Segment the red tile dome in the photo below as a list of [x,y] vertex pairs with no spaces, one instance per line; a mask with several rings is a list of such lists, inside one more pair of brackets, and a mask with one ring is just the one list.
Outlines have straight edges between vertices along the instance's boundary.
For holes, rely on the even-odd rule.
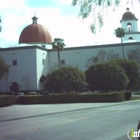
[[135,15],[129,11],[129,8],[127,8],[125,13],[123,14],[122,19],[122,20],[131,19],[136,19]]
[[29,25],[23,29],[20,35],[19,40],[19,44],[23,43],[32,44],[48,44],[52,43],[52,38],[50,33],[43,25],[37,24],[37,17],[34,16],[32,19],[33,19],[33,24]]

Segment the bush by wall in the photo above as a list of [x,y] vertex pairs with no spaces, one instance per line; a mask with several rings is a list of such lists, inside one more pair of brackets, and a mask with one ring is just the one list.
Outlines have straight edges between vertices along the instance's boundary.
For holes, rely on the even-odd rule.
[[0,95],[0,107],[7,106],[9,106],[16,103],[15,102],[16,97],[12,95]]
[[69,93],[71,91],[79,91],[79,89],[83,88],[89,85],[87,84],[85,75],[82,71],[75,67],[68,66],[64,66],[66,67],[63,67],[59,69],[55,70],[48,74],[47,73],[46,79],[46,83],[45,85],[48,90],[52,92],[57,92],[55,93],[65,91],[67,93]]
[[17,103],[22,104],[41,104],[58,103],[83,103],[100,102],[120,102],[125,100],[124,92],[116,92],[114,93],[105,93],[95,94],[79,95],[50,95],[42,96],[44,95],[32,96],[23,96],[18,99]]
[[109,61],[110,62],[99,63],[91,66],[86,70],[85,75],[86,73],[86,78],[89,85],[89,87],[91,91],[98,90],[104,91],[104,92],[112,90],[112,91],[117,90],[124,90],[128,84],[129,80],[124,69],[117,65],[115,62]]
[[110,60],[113,62],[118,63],[116,64],[120,66],[125,70],[127,77],[128,75],[129,82],[126,88],[127,89],[131,89],[129,90],[133,89],[137,89],[135,88],[139,87],[139,82],[140,78],[139,80],[140,76],[139,69],[139,65],[133,60],[121,59],[118,59],[114,60]]

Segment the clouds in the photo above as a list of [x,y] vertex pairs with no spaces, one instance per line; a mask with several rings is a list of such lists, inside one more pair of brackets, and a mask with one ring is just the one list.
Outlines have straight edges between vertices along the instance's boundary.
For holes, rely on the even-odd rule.
[[0,8],[0,15],[2,19],[2,31],[0,34],[0,47],[18,46],[18,42],[19,36],[24,27],[25,27],[30,24],[32,24],[32,19],[30,19],[34,16],[34,12],[35,12],[37,17],[38,17],[38,23],[44,25],[50,32],[53,38],[58,37],[60,37],[64,39],[66,44],[69,46],[73,46],[90,45],[94,44],[94,42],[107,43],[119,42],[119,39],[116,39],[115,35],[113,33],[115,28],[116,28],[120,25],[119,21],[122,15],[125,11],[125,7],[124,9],[122,8],[117,11],[113,13],[113,12],[109,13],[110,17],[109,15],[105,20],[105,24],[101,31],[102,32],[97,32],[97,35],[93,35],[90,31],[89,28],[91,21],[92,18],[90,17],[85,20],[78,18],[78,15],[79,9],[71,6],[71,0],[38,0],[14,0],[10,3],[9,4],[9,0],[5,0],[1,3]]
[[6,47],[6,45],[8,45],[7,47],[11,44],[16,42],[14,41],[18,41],[17,40],[18,35],[16,34],[20,31],[18,29],[20,28],[21,24],[21,19],[24,14],[24,11],[20,9],[25,9],[26,7],[23,2],[23,0],[22,0],[19,2],[18,0],[14,0],[10,3],[9,4],[9,0],[4,0],[0,5],[0,15],[2,19],[2,32],[0,34],[0,46],[2,47]]
[[[85,37],[88,31],[87,28],[80,18],[79,20],[76,11],[76,14],[70,14],[73,12],[69,11],[68,10],[69,14],[63,11],[67,8],[65,7],[69,6],[69,9],[74,8],[69,5],[70,1],[62,4],[61,2],[65,2],[61,0],[57,0],[57,3],[59,3],[59,7],[57,7],[55,3],[54,7],[56,8],[47,7],[39,6],[41,7],[36,7],[37,3],[32,3],[36,5],[29,4],[31,5],[27,5],[27,1],[21,0],[19,4],[19,0],[14,0],[12,5],[8,4],[8,0],[6,0],[0,8],[1,8],[0,13],[1,13],[2,21],[2,31],[0,35],[0,46],[5,47],[13,46],[17,46],[18,42],[19,36],[24,27],[32,23],[31,17],[32,18],[35,11],[37,18],[38,16],[38,23],[43,25],[49,30],[52,35],[53,38],[58,37],[60,37],[64,39],[66,43],[67,44],[71,46],[77,45],[81,45],[89,38]],[[64,8],[59,8],[64,6],[61,5],[65,5]],[[48,4],[52,5],[53,1],[52,3]],[[32,2],[34,1],[29,1]]]

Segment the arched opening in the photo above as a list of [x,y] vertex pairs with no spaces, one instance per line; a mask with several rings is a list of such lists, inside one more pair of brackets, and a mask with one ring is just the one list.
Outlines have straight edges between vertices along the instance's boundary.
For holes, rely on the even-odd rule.
[[133,38],[131,37],[128,38],[129,40],[133,40]]
[[18,94],[19,90],[19,84],[17,82],[14,82],[10,83],[9,89],[10,87],[10,92],[14,92],[14,94]]
[[132,29],[132,26],[130,22],[128,23],[127,24],[127,28],[129,33]]

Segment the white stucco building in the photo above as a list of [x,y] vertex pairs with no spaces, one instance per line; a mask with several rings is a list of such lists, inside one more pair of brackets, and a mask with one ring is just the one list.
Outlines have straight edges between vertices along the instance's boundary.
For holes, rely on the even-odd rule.
[[[0,54],[7,64],[11,65],[10,70],[9,76],[8,76],[7,80],[4,80],[0,81],[0,91],[9,91],[9,87],[10,83],[15,82],[19,83],[20,89],[21,90],[27,90],[28,87],[31,90],[41,90],[42,88],[39,81],[41,76],[45,75],[55,67],[55,64],[58,64],[58,60],[57,51],[50,49],[45,48],[43,45],[47,43],[49,44],[53,41],[52,40],[51,36],[48,30],[43,26],[39,24],[37,24],[37,19],[34,15],[33,19],[33,23],[30,25],[24,28],[20,35],[19,39],[19,43],[27,43],[28,45],[16,47],[5,48],[1,48],[0,50]],[[86,62],[92,55],[96,55],[99,51],[100,50],[104,50],[108,52],[108,51],[112,50],[116,53],[120,53],[119,54],[121,58],[123,56],[121,43],[116,44],[96,45],[89,46],[85,46],[65,48],[61,53],[61,65],[68,65],[75,66],[84,71],[86,70],[86,65],[85,67]],[[123,29],[124,27],[126,34],[124,38],[123,37],[124,54],[127,58],[127,54],[130,49],[134,49],[138,47],[140,47],[140,33],[138,29],[137,23],[138,19],[136,19],[135,15],[130,12],[128,8],[127,7],[127,11],[123,14],[121,21],[120,20]]]
[[138,20],[133,13],[130,12],[129,8],[127,8],[125,13],[123,15],[121,20],[120,21],[122,28],[125,29],[125,37],[124,35],[123,40],[124,42],[128,40],[132,40],[138,42],[140,42],[140,32],[138,30],[138,26],[137,24]]

